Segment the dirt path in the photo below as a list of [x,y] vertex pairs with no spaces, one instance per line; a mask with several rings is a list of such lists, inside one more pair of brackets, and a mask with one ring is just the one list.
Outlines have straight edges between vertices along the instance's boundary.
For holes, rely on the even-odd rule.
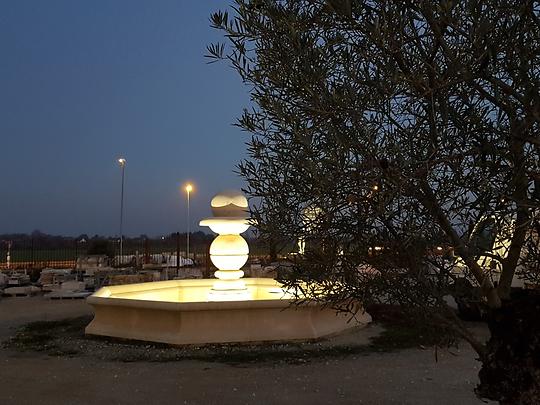
[[10,335],[17,327],[33,321],[44,321],[57,320],[85,315],[93,313],[91,307],[82,299],[58,300],[52,300],[39,297],[26,297],[4,298],[0,299],[0,339]]
[[[406,350],[390,353],[374,353],[334,358],[319,358],[299,365],[283,362],[235,365],[197,361],[161,362],[113,362],[100,360],[90,357],[53,357],[37,353],[23,353],[7,350],[0,351],[0,403],[5,404],[200,404],[400,404],[482,404],[473,394],[479,363],[474,360],[474,352],[464,345],[453,355],[445,351],[439,353],[436,363],[433,350]],[[4,338],[13,332],[13,327],[35,320],[52,320],[88,314],[90,310],[83,301],[48,301],[41,298],[0,300],[0,338]],[[368,327],[364,334],[371,333]]]

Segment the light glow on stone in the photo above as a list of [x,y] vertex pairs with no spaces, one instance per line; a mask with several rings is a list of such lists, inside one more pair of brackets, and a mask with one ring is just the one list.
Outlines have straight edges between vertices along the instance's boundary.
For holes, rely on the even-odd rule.
[[[228,256],[220,255],[211,255],[211,260],[214,265],[221,271],[225,272],[226,271],[236,271],[240,269],[244,266],[248,259],[248,255],[226,255]],[[224,274],[223,272],[218,274]]]
[[249,246],[240,233],[245,232],[250,226],[246,217],[248,205],[247,199],[241,193],[233,191],[227,191],[217,195],[212,199],[211,206],[214,217],[200,221],[200,226],[208,226],[218,234],[210,246],[210,257],[213,264],[219,269],[214,274],[217,279],[214,283],[213,287],[208,296],[209,301],[230,301],[251,299],[251,294],[247,289],[242,279],[244,272],[240,270],[248,260]]
[[219,194],[214,197],[211,202],[211,207],[216,208],[223,207],[232,204],[238,207],[247,208],[248,204],[247,199],[242,195],[236,195],[232,194]]
[[209,218],[211,219],[206,219],[200,222],[200,226],[208,226],[214,232],[222,235],[225,234],[240,234],[244,232],[248,229],[250,225],[244,219],[218,218]]
[[210,247],[210,254],[218,256],[245,256],[249,254],[249,248],[247,242],[238,234],[226,234],[224,235],[220,235],[215,238]]
[[244,272],[242,270],[230,271],[225,271],[219,270],[214,273],[214,274],[216,278],[223,280],[236,280],[241,278],[244,276]]

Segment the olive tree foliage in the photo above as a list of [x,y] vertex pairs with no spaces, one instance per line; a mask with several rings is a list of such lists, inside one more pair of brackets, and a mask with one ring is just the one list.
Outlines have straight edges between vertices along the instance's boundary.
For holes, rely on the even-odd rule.
[[[297,256],[294,268],[283,276],[287,286],[300,288],[305,296],[337,305],[360,299],[364,302],[398,302],[444,320],[450,316],[443,297],[455,291],[456,261],[464,264],[465,276],[478,286],[493,309],[508,299],[516,268],[534,278],[538,273],[537,209],[540,199],[540,2],[525,0],[404,1],[330,0],[236,0],[231,10],[214,12],[211,24],[224,33],[227,43],[208,46],[208,57],[228,60],[249,87],[254,107],[244,111],[237,124],[252,135],[248,159],[238,167],[248,184],[246,192],[258,202],[252,213],[262,237],[307,243],[305,253]],[[489,225],[504,243],[504,250],[487,248],[472,231]],[[498,285],[493,282],[493,268],[501,270]],[[478,261],[479,254],[491,259],[488,267]]]

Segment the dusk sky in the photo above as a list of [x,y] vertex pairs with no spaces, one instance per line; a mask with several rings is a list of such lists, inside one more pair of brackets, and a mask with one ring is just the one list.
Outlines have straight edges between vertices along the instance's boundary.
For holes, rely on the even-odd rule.
[[210,214],[209,203],[212,196],[223,188],[241,188],[244,182],[233,172],[237,163],[244,157],[248,135],[232,125],[249,101],[247,89],[227,63],[207,64],[205,45],[222,39],[221,34],[210,27],[209,17],[212,12],[227,7],[229,1],[145,0],[3,0],[0,16],[0,100],[1,168],[0,233],[41,231],[54,234],[77,235],[81,233],[111,235],[118,234],[121,177],[117,157],[127,158],[125,198],[125,234],[132,236],[141,234],[156,235],[186,230],[186,195],[179,188],[189,179],[196,187],[191,199],[192,230],[198,230],[198,220]]

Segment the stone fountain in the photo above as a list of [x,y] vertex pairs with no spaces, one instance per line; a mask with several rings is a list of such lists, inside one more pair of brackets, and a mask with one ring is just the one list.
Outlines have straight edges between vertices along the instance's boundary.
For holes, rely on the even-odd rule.
[[293,304],[295,298],[275,280],[266,278],[243,278],[244,273],[241,269],[248,260],[249,250],[248,244],[240,234],[249,228],[247,213],[248,206],[246,198],[240,192],[226,191],[215,196],[211,202],[213,217],[201,221],[200,225],[209,227],[218,235],[210,246],[211,260],[217,268],[214,279],[168,281],[103,287],[86,300],[95,310],[94,320],[86,327],[86,334],[176,344],[193,344],[309,340],[339,333],[347,329],[364,325],[370,321],[369,314],[359,314],[352,319],[348,314],[339,314],[312,301],[298,306]]

